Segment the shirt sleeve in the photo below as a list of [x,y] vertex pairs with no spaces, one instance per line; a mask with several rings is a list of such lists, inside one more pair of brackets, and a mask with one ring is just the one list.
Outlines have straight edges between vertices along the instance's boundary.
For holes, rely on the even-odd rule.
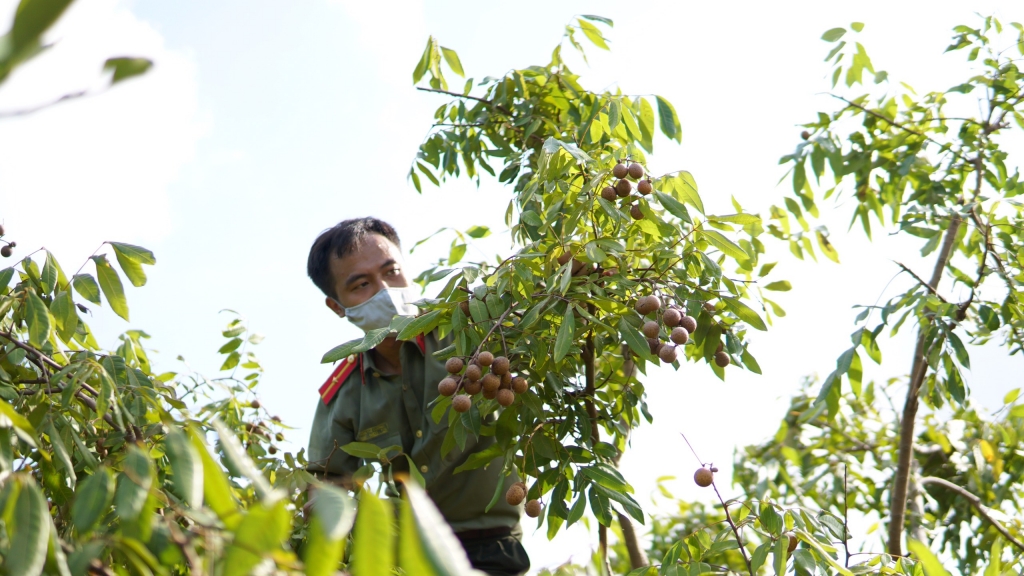
[[348,421],[340,417],[338,408],[343,399],[336,397],[328,406],[319,400],[311,429],[307,461],[307,470],[315,475],[328,475],[349,478],[360,468],[360,460],[341,450],[342,446],[355,441],[355,433]]

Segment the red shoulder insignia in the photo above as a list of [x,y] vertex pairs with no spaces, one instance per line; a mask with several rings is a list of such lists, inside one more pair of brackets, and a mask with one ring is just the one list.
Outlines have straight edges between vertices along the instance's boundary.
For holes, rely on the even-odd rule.
[[421,354],[425,354],[425,337],[422,333],[416,336],[416,343],[418,347],[421,352]]
[[358,366],[361,362],[361,354],[352,355],[342,360],[326,382],[320,387],[319,392],[322,399],[325,404],[329,404],[346,379]]

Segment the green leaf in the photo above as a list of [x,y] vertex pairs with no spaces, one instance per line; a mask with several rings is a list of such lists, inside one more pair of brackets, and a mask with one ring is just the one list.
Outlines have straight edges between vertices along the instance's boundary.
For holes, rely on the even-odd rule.
[[107,468],[101,466],[90,476],[83,481],[79,483],[71,510],[72,521],[77,531],[80,536],[89,533],[109,507],[113,499],[114,491],[114,484],[112,475]]
[[[408,499],[402,499],[399,505],[399,521],[398,564],[403,574],[422,574],[426,576],[437,576],[428,558],[419,535],[412,507]],[[416,470],[415,465],[410,470]]]
[[26,48],[39,43],[41,35],[56,21],[70,4],[72,0],[21,0],[15,13],[14,22],[9,33],[10,40],[12,45],[8,50],[15,54]]
[[340,449],[350,455],[360,458],[370,460],[376,460],[381,450],[379,446],[375,444],[364,442],[351,442],[340,447]]
[[735,298],[722,296],[721,300],[726,303],[727,307],[732,311],[743,321],[747,323],[754,328],[763,331],[767,330],[765,323],[755,311],[742,302]]
[[416,318],[411,322],[397,335],[397,339],[402,341],[409,340],[422,333],[428,332],[438,325],[440,320],[441,310],[433,310]]
[[50,531],[49,511],[46,500],[38,486],[30,477],[19,475],[18,480],[20,487],[13,505],[13,526],[8,529],[10,546],[5,565],[5,573],[14,576],[38,576],[42,571],[45,563]]
[[223,470],[211,455],[205,443],[199,434],[190,428],[188,432],[192,444],[202,461],[203,483],[203,495],[206,506],[213,510],[230,530],[238,525],[241,519],[239,507],[235,500],[231,487]]
[[114,498],[114,502],[118,515],[122,521],[131,522],[135,520],[141,512],[146,501],[152,482],[151,464],[147,455],[133,445],[129,445],[128,454],[123,462],[124,470],[118,477]]
[[360,491],[359,510],[355,523],[355,533],[359,535],[354,541],[350,571],[360,576],[391,576],[394,565],[394,535],[392,525],[392,514],[388,503],[379,499],[369,490]]
[[286,507],[287,501],[283,499],[269,505],[261,504],[250,507],[235,532],[232,544],[228,547],[224,561],[224,576],[248,576],[259,563],[281,549],[291,530],[290,515]]
[[433,36],[429,37],[423,53],[413,72],[413,84],[418,83],[425,74],[429,66],[432,49],[434,41]]
[[609,50],[609,47],[600,31],[597,27],[581,18],[578,18],[577,20],[585,36],[596,46],[605,50]]
[[760,223],[762,219],[756,215],[741,213],[736,214],[724,215],[709,215],[708,219],[713,221],[733,223],[741,225]]
[[329,576],[335,574],[343,556],[346,537],[351,529],[355,519],[356,511],[354,503],[344,491],[328,484],[323,484],[316,487],[312,498],[312,520],[310,524],[308,545],[303,547],[306,575],[311,576]]
[[148,280],[142,267],[143,263],[151,265],[155,263],[155,259],[150,251],[140,247],[127,244],[110,242],[114,250],[116,258],[121,268],[134,286],[139,287],[144,285]]
[[15,270],[11,267],[7,267],[0,271],[0,292],[6,290],[9,286],[11,280],[15,274]]
[[970,369],[970,360],[969,355],[965,347],[960,338],[956,335],[954,331],[951,330],[947,332],[948,336],[948,339],[954,350],[958,361],[966,368]]
[[648,101],[643,98],[639,98],[640,115],[639,113],[640,128],[642,136],[641,146],[650,153],[653,148],[654,122],[654,114],[653,109]]
[[693,224],[684,205],[671,196],[660,191],[655,190],[655,195],[658,199],[664,209],[684,222],[688,224]]
[[745,261],[749,259],[749,255],[739,246],[717,231],[704,229],[699,232],[710,243],[728,256],[737,260]]
[[325,354],[322,358],[321,363],[328,363],[335,362],[356,353],[361,353],[370,350],[382,342],[390,333],[390,328],[381,328],[367,332],[362,339],[353,340],[332,349]]
[[44,294],[49,294],[53,292],[58,282],[59,270],[56,261],[50,252],[46,250],[46,257],[40,279],[43,288]]
[[624,318],[620,319],[619,329],[623,338],[631,350],[636,354],[642,358],[650,358],[650,347],[643,335],[637,329],[632,327]]
[[560,362],[565,357],[572,345],[575,334],[575,326],[574,315],[572,306],[567,306],[567,308],[557,335],[554,350],[554,358],[555,362]]
[[817,242],[823,254],[835,263],[839,263],[838,253],[833,246],[826,235],[819,230],[816,230],[816,236]]
[[860,22],[855,22],[851,23],[851,28],[856,32],[861,32],[864,27],[864,24]]
[[632,493],[633,489],[625,480],[618,471],[610,466],[598,463],[587,467],[580,468],[580,472],[594,482],[610,490]]
[[46,431],[55,454],[63,466],[67,475],[71,489],[74,490],[77,478],[69,451],[51,419],[47,426]]
[[685,171],[681,171],[676,179],[679,185],[676,188],[682,196],[683,200],[692,204],[701,214],[705,213],[702,201],[699,196],[696,182],[690,173]]
[[778,281],[772,282],[763,287],[768,290],[779,291],[787,291],[791,290],[792,286],[790,282],[785,280]]
[[223,453],[233,468],[239,472],[248,479],[257,497],[264,501],[267,505],[281,498],[282,494],[278,491],[273,489],[268,481],[243,448],[234,432],[230,429],[218,418],[214,418],[211,423],[213,428],[217,431]]
[[39,435],[29,420],[15,410],[15,408],[0,398],[0,413],[11,421],[18,436],[27,443],[34,447],[38,447],[35,440]]
[[465,77],[464,71],[457,53],[453,50],[443,47],[441,47],[442,54],[445,60],[453,72],[454,72],[461,77]]
[[486,226],[474,225],[469,228],[465,231],[466,235],[470,236],[471,238],[478,239],[484,238],[490,236],[491,232],[490,228]]
[[658,105],[659,122],[661,130],[668,138],[681,142],[681,132],[680,121],[674,108],[669,101],[660,96],[656,96],[656,100]]
[[115,58],[110,58],[105,61],[103,69],[107,71],[113,70],[111,84],[116,84],[124,80],[146,73],[152,66],[153,62],[147,58],[135,57],[119,57]]
[[78,274],[73,277],[72,282],[75,289],[83,298],[95,304],[100,304],[100,289],[94,278],[88,274]]
[[846,32],[845,28],[838,27],[827,30],[821,37],[823,41],[830,42],[834,42],[840,39]]
[[129,317],[126,297],[119,276],[103,255],[91,257],[95,264],[100,287],[104,295],[115,313],[127,321]]
[[202,509],[203,497],[203,462],[195,448],[188,440],[187,436],[178,429],[172,426],[168,430],[164,445],[171,467],[173,478],[174,491],[183,501],[194,509]]
[[[434,505],[425,491],[417,484],[406,483],[406,496],[412,510],[424,552],[432,564],[435,575],[472,576],[480,573],[473,570],[459,541],[455,536],[451,528]],[[499,491],[503,486],[503,482],[496,482]],[[362,574],[352,570],[353,574]]]
[[645,524],[644,514],[638,503],[631,497],[627,494],[608,489],[598,484],[593,484],[593,490],[611,500],[613,500],[620,504],[624,510],[640,524]]
[[28,290],[25,309],[25,321],[27,325],[29,336],[29,343],[36,348],[40,348],[48,340],[51,327],[51,319],[49,311],[41,298],[36,294],[34,290]]
[[69,291],[60,291],[54,298],[50,307],[50,311],[56,324],[60,338],[66,342],[70,341],[74,335],[79,322],[77,311]]

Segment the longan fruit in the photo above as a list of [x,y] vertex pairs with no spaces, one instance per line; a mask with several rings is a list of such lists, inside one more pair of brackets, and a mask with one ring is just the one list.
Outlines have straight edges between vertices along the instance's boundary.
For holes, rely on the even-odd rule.
[[498,393],[498,389],[491,390],[487,388],[482,388],[482,395],[485,399],[492,400],[496,398]]
[[500,377],[501,379],[500,389],[511,389],[511,385],[513,378],[511,373],[505,373]]
[[694,475],[694,480],[697,485],[701,487],[705,487],[710,486],[713,482],[713,472],[707,468],[702,467],[697,469]]
[[452,357],[447,360],[445,366],[446,370],[451,374],[457,374],[463,370],[464,366],[464,362],[462,358],[456,357]]
[[479,362],[480,366],[486,367],[490,367],[494,359],[494,357],[492,353],[488,351],[481,351],[477,357],[477,361]]
[[527,515],[532,518],[537,518],[541,513],[542,509],[542,505],[540,501],[536,499],[527,502],[525,506],[525,511]]
[[500,389],[497,393],[497,401],[501,406],[506,407],[510,406],[515,400],[515,393],[510,389]]
[[643,334],[648,338],[654,339],[658,337],[660,331],[660,327],[656,321],[651,320],[646,322],[643,326],[642,329]]
[[616,183],[615,188],[616,193],[620,197],[628,197],[632,189],[632,184],[628,180],[622,179]]
[[724,343],[720,341],[719,341],[715,350],[716,354],[722,352],[724,348]]
[[472,401],[470,396],[465,394],[460,394],[454,397],[452,404],[453,409],[457,412],[462,413],[469,411],[472,405]]
[[669,308],[662,314],[662,321],[665,326],[669,328],[675,327],[679,324],[682,318],[682,315],[678,309],[674,308]]
[[696,331],[697,327],[697,321],[694,317],[686,315],[680,320],[679,325],[687,330],[687,332],[692,333]]
[[614,187],[610,186],[607,186],[602,189],[601,193],[601,197],[608,201],[614,201],[617,195]]
[[497,375],[501,376],[509,372],[510,363],[507,357],[503,356],[499,356],[493,359],[491,366],[491,372]]
[[463,301],[459,302],[459,307],[463,314],[468,318],[471,314],[468,299]]
[[6,245],[1,248],[0,249],[0,255],[1,255],[5,258],[6,258],[10,257],[13,253],[13,249],[12,249],[11,245]]
[[689,337],[689,333],[685,328],[681,326],[677,326],[671,331],[670,336],[670,340],[674,343],[678,345],[685,345],[687,342]]
[[268,449],[268,453],[272,455],[277,453],[278,449],[274,446],[270,445]]
[[707,312],[712,313],[715,311],[715,306],[709,302],[705,302],[703,305],[704,308]]
[[659,349],[658,355],[661,360],[666,363],[671,363],[676,361],[677,357],[677,351],[675,346],[667,345],[667,344]]
[[633,163],[629,165],[627,170],[629,176],[635,179],[641,179],[644,175],[644,170],[642,166],[637,163]]
[[723,351],[724,352],[717,352],[714,356],[714,360],[717,366],[721,368],[725,368],[730,364],[731,360],[729,355]]
[[489,373],[484,375],[481,381],[483,389],[485,393],[496,393],[501,385],[501,378],[493,373]]
[[638,300],[636,310],[642,315],[646,315],[657,310],[661,307],[661,301],[657,296],[649,295]]
[[615,178],[621,179],[626,177],[628,173],[628,167],[624,164],[620,162],[615,165],[612,170],[612,173]]
[[786,533],[785,536],[788,537],[788,547],[787,552],[792,553],[797,547],[799,540],[793,533]]
[[2,236],[5,234],[5,230],[3,226],[1,224],[0,227],[0,236]]
[[565,265],[572,257],[572,253],[566,249],[559,257],[558,255],[557,261],[559,265]]
[[458,383],[454,378],[446,377],[439,382],[438,389],[439,394],[446,396],[451,396],[455,394],[458,388]]
[[261,406],[261,404],[258,399],[255,399],[251,401],[250,406],[255,409],[259,409]]
[[511,389],[517,394],[522,394],[526,392],[529,388],[529,384],[527,380],[521,376],[517,376],[512,379],[511,385]]
[[521,487],[519,483],[511,485],[506,493],[506,502],[512,506],[517,506],[522,503],[526,496],[526,491]]
[[809,131],[805,130],[803,131],[802,131],[800,135],[803,140],[807,140],[810,138],[811,134]]
[[645,195],[651,194],[653,190],[653,186],[651,180],[641,180],[637,185],[637,190],[640,194]]
[[477,381],[481,379],[482,375],[482,370],[480,366],[470,364],[466,369],[465,378],[470,381]]
[[463,388],[466,394],[473,395],[477,394],[481,391],[482,387],[481,381],[475,380],[464,381]]
[[635,220],[639,220],[645,217],[638,204],[633,204],[630,208],[629,212],[631,217]]
[[661,344],[660,340],[656,338],[647,338],[647,343],[649,344],[650,352],[653,354],[657,354],[658,351]]

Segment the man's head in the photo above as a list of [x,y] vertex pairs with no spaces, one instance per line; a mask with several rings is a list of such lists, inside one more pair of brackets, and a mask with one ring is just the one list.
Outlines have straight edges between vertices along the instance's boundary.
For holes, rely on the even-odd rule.
[[340,317],[345,317],[345,308],[351,308],[366,301],[385,288],[405,287],[409,285],[403,271],[400,241],[394,227],[371,216],[343,221],[320,234],[311,247],[307,262],[307,273],[314,283],[326,296],[326,305]]

